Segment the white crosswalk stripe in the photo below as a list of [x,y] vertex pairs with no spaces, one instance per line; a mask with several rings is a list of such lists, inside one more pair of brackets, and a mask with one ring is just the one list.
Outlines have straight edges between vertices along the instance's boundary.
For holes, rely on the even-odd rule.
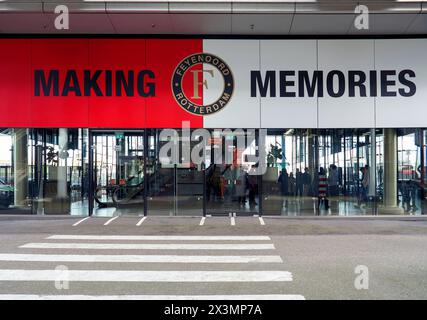
[[[20,245],[17,249],[26,251],[0,253],[0,282],[24,283],[53,282],[58,280],[58,271],[55,267],[59,264],[71,264],[66,267],[67,281],[81,283],[105,283],[98,295],[97,285],[93,285],[94,294],[90,292],[71,292],[57,295],[57,292],[15,292],[11,294],[0,291],[0,300],[10,299],[23,300],[122,300],[201,300],[301,300],[305,297],[296,293],[284,294],[283,290],[277,291],[276,286],[272,293],[269,286],[258,286],[263,282],[275,283],[281,286],[294,280],[291,272],[282,270],[283,260],[279,255],[274,255],[275,246],[269,236],[232,236],[228,235],[216,236],[203,235],[191,236],[169,235],[125,235],[55,234],[46,237],[44,242],[31,242]],[[111,293],[106,289],[114,283],[148,283],[165,283],[166,292],[159,292],[153,295],[146,293],[116,295],[112,286]],[[219,292],[214,288],[204,294],[199,293],[182,295],[175,291],[168,294],[169,286],[174,290],[173,283],[218,283],[227,290]],[[237,286],[251,284],[255,288],[253,293],[247,291],[243,295]],[[171,250],[177,252],[171,252],[149,254],[155,250]],[[159,269],[156,264],[170,267]],[[186,265],[185,269],[178,267]]]
[[[285,271],[145,271],[101,270],[67,270],[67,280],[72,281],[87,281],[91,282],[95,281],[104,282],[265,282],[292,281],[292,273]],[[59,278],[57,270],[32,270],[6,269],[0,271],[0,281],[55,281]]]
[[85,221],[86,220],[87,220],[91,217],[86,217],[82,219],[73,224],[72,226],[76,226]]
[[123,240],[142,241],[155,240],[164,241],[162,240],[171,241],[236,241],[271,241],[271,238],[268,236],[166,236],[168,235],[160,236],[138,235],[53,235],[46,238],[52,240]]
[[107,226],[108,225],[119,217],[120,216],[116,216],[110,219],[104,223],[104,226]]
[[91,255],[87,254],[83,255],[66,254],[0,254],[0,261],[22,261],[45,262],[108,262],[112,263],[116,262],[125,263],[217,263],[215,264],[224,263],[283,263],[282,257],[275,255],[231,255],[227,256],[213,255],[209,256],[203,255],[121,255]]
[[141,226],[141,224],[145,221],[147,217],[145,216],[143,217],[137,222],[136,226]]
[[155,244],[149,243],[29,243],[19,247],[24,248],[51,249],[106,249],[129,250],[270,250],[274,249],[274,244],[258,244],[254,243],[248,244],[209,244],[203,243],[199,244],[177,243],[159,243]]

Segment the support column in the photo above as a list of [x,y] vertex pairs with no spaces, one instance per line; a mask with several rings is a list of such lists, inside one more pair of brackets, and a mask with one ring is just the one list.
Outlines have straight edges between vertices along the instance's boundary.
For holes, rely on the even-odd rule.
[[59,128],[58,133],[58,155],[56,158],[58,162],[56,166],[52,163],[49,168],[49,173],[48,178],[44,183],[45,187],[44,200],[44,214],[70,214],[71,201],[69,193],[69,189],[67,181],[67,161],[68,155],[67,151],[68,145],[68,129]]
[[282,170],[286,169],[287,165],[286,164],[286,138],[284,132],[281,136],[282,155],[281,171]]
[[397,136],[396,129],[389,128],[384,130],[384,194],[383,205],[380,209],[380,213],[385,214],[402,214],[404,209],[397,207]]
[[67,155],[68,137],[68,129],[59,128],[59,135],[58,139],[59,149],[58,163],[57,184],[57,197],[63,199],[68,197],[67,186],[67,161],[68,153]]
[[14,171],[14,205],[18,207],[26,207],[26,202],[28,191],[28,162],[27,129],[14,129],[13,134],[13,149]]

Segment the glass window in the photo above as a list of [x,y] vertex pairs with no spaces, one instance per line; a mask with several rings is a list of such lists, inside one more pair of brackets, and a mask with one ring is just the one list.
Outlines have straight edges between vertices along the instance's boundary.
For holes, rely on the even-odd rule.
[[46,214],[65,214],[88,215],[87,196],[88,188],[87,129],[38,129],[10,128],[1,130],[0,135],[0,189],[0,205],[4,212],[11,213]]

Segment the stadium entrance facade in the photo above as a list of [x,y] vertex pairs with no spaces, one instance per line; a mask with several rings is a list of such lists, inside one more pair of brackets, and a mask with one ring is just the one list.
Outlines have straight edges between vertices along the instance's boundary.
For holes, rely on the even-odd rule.
[[40,39],[0,39],[0,145],[1,213],[60,214],[107,216],[118,215],[226,215],[230,214],[295,216],[328,215],[425,214],[427,114],[427,67],[423,53],[427,51],[427,39],[280,40],[166,39]]

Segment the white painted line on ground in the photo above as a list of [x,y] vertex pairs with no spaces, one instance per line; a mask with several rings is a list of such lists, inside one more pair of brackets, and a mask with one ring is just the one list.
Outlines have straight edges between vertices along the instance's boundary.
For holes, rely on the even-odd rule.
[[234,213],[230,213],[230,222],[231,226],[235,226],[236,222],[235,221],[236,214]]
[[261,225],[265,225],[265,222],[263,218],[262,217],[258,217],[259,219],[259,221]]
[[44,262],[117,262],[134,263],[284,263],[281,257],[277,255],[259,255],[229,256],[206,255],[202,256],[196,255],[118,255],[81,255],[43,254],[0,254],[0,261],[21,261]]
[[76,226],[83,222],[84,221],[90,218],[91,217],[86,217],[82,219],[73,224],[72,226]]
[[185,244],[181,243],[171,244],[154,244],[142,243],[138,244],[130,243],[28,243],[19,247],[22,248],[51,249],[111,249],[122,250],[126,249],[155,250],[270,250],[275,249],[274,244],[236,244],[232,243],[222,244]]
[[200,222],[199,225],[202,226],[204,225],[206,218],[204,217],[202,217]]
[[260,300],[305,300],[305,297],[301,295],[279,294],[251,295],[98,295],[100,296],[92,295],[42,295],[20,294],[0,294],[0,300],[254,300],[252,301]]
[[115,240],[146,241],[150,240],[165,241],[171,241],[169,240],[178,241],[269,241],[272,239],[268,236],[171,236],[163,235],[159,236],[143,235],[53,235],[46,238],[46,239],[59,240]]
[[[277,282],[292,281],[292,273],[285,271],[183,271],[146,271],[104,270],[67,270],[67,280],[71,281],[94,282],[204,282]],[[33,270],[11,269],[0,270],[0,281],[53,281],[58,280],[58,271],[54,270]]]
[[113,221],[119,217],[120,216],[116,216],[110,219],[106,222],[105,221],[104,226],[107,226],[108,225]]
[[136,225],[136,226],[140,226],[146,219],[148,217],[145,216],[141,218]]

